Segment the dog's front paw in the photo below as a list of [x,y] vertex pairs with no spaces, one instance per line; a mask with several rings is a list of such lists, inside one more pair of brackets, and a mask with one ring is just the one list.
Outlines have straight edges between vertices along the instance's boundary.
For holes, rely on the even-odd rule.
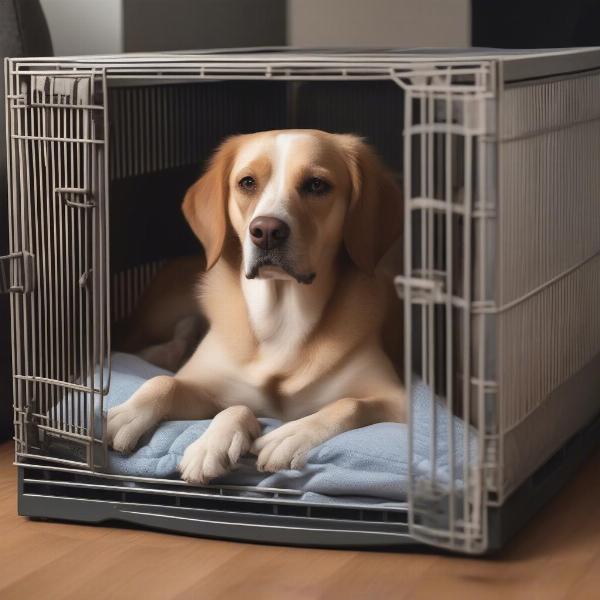
[[182,479],[193,484],[205,484],[214,479],[227,473],[238,461],[240,457],[249,451],[253,440],[260,434],[260,425],[250,410],[245,407],[230,407],[217,415],[205,433],[196,441],[187,447],[178,466]]
[[318,427],[314,427],[302,418],[301,420],[286,423],[254,441],[251,452],[257,455],[257,470],[265,472],[274,472],[287,469],[300,469],[304,466],[308,452],[322,442],[324,437]]
[[125,454],[132,453],[142,435],[157,425],[161,419],[152,405],[128,401],[121,405],[110,409],[107,416],[107,430],[108,442],[114,450]]
[[211,480],[223,475],[229,471],[231,467],[237,463],[241,455],[247,453],[250,448],[252,441],[251,436],[246,431],[225,432],[223,436],[217,431],[207,431],[199,439],[187,447],[178,466],[182,479],[193,484],[206,484]]

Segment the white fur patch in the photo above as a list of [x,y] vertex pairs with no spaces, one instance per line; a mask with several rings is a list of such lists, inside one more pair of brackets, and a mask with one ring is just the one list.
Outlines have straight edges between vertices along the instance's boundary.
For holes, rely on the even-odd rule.
[[[288,207],[289,201],[288,192],[286,188],[286,177],[290,158],[293,152],[293,148],[299,139],[310,137],[307,133],[281,133],[276,136],[271,156],[272,166],[271,178],[262,193],[249,220],[250,223],[254,218],[267,216],[277,218],[287,223],[293,232],[296,225]],[[249,231],[246,231],[243,242],[244,268],[248,271],[253,261],[256,250],[250,238]],[[241,166],[251,161],[256,148],[252,147],[238,159],[237,164]],[[289,249],[293,252],[293,248]]]
[[292,155],[294,146],[300,139],[309,138],[308,134],[302,133],[283,133],[276,136],[272,156],[272,172],[270,180],[256,206],[252,218],[260,216],[271,216],[286,220],[290,216],[287,207],[289,200],[286,187],[286,177],[288,170],[289,160]]
[[[259,277],[251,280],[242,275],[241,283],[247,306],[251,324],[261,344],[263,363],[268,364],[269,370],[275,371],[287,363],[298,351],[320,316],[320,310],[315,310],[298,284],[278,269],[264,266],[259,273]],[[305,133],[281,133],[276,136],[271,154],[272,168],[270,181],[266,185],[250,219],[265,216],[276,217],[286,222],[293,232],[295,224],[288,208],[289,200],[289,192],[287,184],[290,159],[299,140],[310,136]],[[247,231],[243,243],[244,267],[247,272],[253,262],[255,249]],[[240,166],[252,160],[256,147],[241,156],[239,162]],[[260,378],[263,374],[257,372],[256,376]],[[289,251],[293,255],[294,250],[292,246]]]

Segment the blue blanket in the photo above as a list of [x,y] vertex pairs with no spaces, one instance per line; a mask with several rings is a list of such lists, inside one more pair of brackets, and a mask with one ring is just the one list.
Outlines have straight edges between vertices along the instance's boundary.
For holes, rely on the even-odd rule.
[[[244,457],[236,469],[214,483],[295,489],[303,493],[302,499],[306,501],[337,502],[341,500],[374,503],[395,503],[406,501],[408,482],[408,436],[406,424],[380,423],[340,434],[311,451],[302,470],[287,470],[272,474],[260,473],[253,468],[254,457]],[[473,432],[458,418],[451,416],[439,400],[433,398],[430,389],[421,382],[413,386],[412,406],[414,427],[413,448],[415,478],[429,479],[434,467],[437,480],[442,483],[449,483],[450,473],[448,447],[450,434],[453,429],[455,452],[454,479],[457,486],[461,486],[464,457],[464,435],[469,434],[469,457],[474,458],[476,451],[476,439]],[[109,455],[109,470],[114,473],[135,476],[166,478],[179,477],[176,468],[186,447],[194,441],[207,429],[210,420],[197,421],[175,421],[163,422],[152,432],[143,437],[136,451],[127,457],[111,451]],[[132,355],[117,353],[112,355],[112,369],[110,390],[104,405],[109,408],[127,400],[144,381],[156,375],[169,373]],[[435,452],[431,454],[432,426],[434,408],[437,437]],[[280,424],[273,419],[260,419],[266,432]]]

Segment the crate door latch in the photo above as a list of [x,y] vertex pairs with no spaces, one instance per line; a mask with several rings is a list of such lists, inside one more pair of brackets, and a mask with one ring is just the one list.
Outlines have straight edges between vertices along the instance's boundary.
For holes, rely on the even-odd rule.
[[18,293],[23,294],[33,291],[33,285],[34,255],[27,252],[18,252],[0,257],[0,294],[11,293]]
[[410,291],[411,302],[415,304],[424,303],[443,303],[445,300],[444,287],[443,282],[437,279],[427,279],[415,277],[408,277],[399,275],[394,278],[397,294],[402,299],[406,299],[407,287]]

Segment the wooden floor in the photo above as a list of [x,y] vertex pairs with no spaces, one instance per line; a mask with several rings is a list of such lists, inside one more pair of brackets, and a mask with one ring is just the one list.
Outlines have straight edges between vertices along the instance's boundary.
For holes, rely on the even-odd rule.
[[600,599],[600,451],[591,458],[569,486],[497,557],[485,560],[422,554],[300,549],[205,540],[139,530],[30,521],[16,515],[15,469],[12,465],[12,446],[0,445],[0,599],[47,600],[62,598],[84,599],[101,598],[155,599],[190,598],[307,600],[314,599],[456,599],[557,600]]

